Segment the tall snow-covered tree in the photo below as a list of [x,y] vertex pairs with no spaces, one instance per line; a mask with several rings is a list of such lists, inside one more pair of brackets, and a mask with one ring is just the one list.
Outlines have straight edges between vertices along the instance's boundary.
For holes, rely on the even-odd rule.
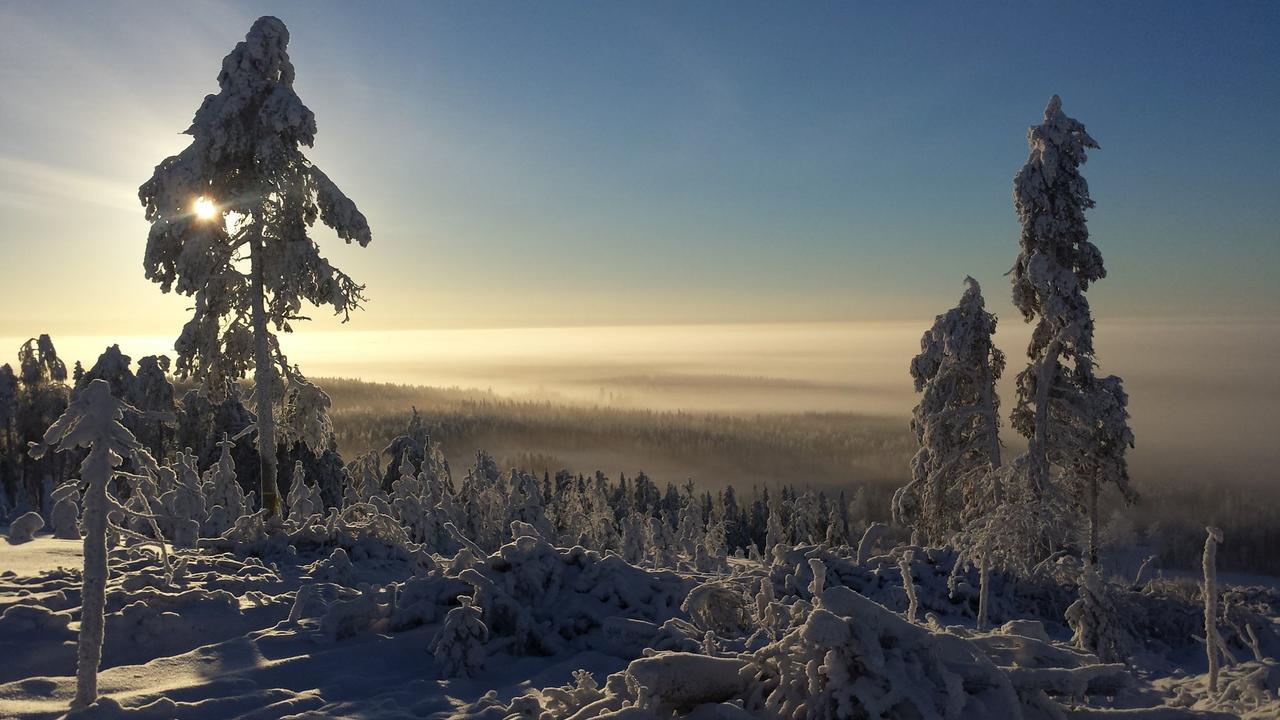
[[956,307],[939,316],[921,339],[921,351],[911,362],[910,371],[921,400],[913,410],[911,425],[920,447],[912,460],[912,481],[894,493],[892,508],[895,521],[921,531],[933,541],[940,542],[962,527],[981,496],[990,492],[989,474],[1001,465],[1001,449],[998,433],[998,399],[994,385],[1004,369],[1004,355],[992,342],[997,317],[986,311],[979,284],[971,277],[965,277],[966,289]]
[[279,514],[281,502],[276,482],[275,406],[294,374],[279,348],[276,332],[292,332],[292,322],[303,319],[303,303],[329,307],[344,319],[364,301],[363,287],[328,262],[309,233],[318,218],[344,240],[366,246],[372,239],[366,219],[338,187],[303,155],[302,146],[313,146],[316,118],[293,91],[295,71],[286,50],[290,35],[283,22],[273,17],[261,17],[222,63],[218,93],[206,97],[187,132],[194,140],[184,151],[161,162],[138,193],[151,225],[144,262],[147,276],[163,289],[194,297],[194,313],[176,342],[178,376],[197,378],[207,391],[222,393],[228,381],[253,370],[262,504],[270,514]]
[[1125,451],[1134,441],[1127,420],[1127,398],[1118,377],[1098,378],[1095,373],[1094,323],[1085,291],[1106,275],[1100,250],[1090,241],[1084,212],[1095,205],[1080,170],[1088,149],[1099,147],[1082,123],[1064,114],[1059,97],[1051,97],[1041,123],[1028,129],[1029,158],[1014,180],[1014,202],[1021,226],[1020,252],[1012,270],[1013,302],[1027,322],[1035,322],[1027,353],[1030,364],[1017,376],[1017,400],[1010,419],[1014,428],[1029,439],[1027,467],[1032,487],[1043,490],[1054,480],[1050,470],[1057,466],[1063,490],[1077,502],[1088,503],[1091,525],[1089,556],[1096,563],[1097,498],[1100,485],[1114,483],[1127,501],[1136,498],[1129,487]]
[[[66,382],[68,376],[65,363],[59,358],[49,334],[42,334],[37,338],[31,338],[21,346],[18,353],[20,386],[16,427],[17,435],[16,442],[19,447],[26,447],[28,443],[39,441],[50,424],[61,415],[68,405],[69,391]],[[28,498],[38,511],[45,511],[46,489],[57,487],[66,476],[62,461],[54,458],[35,460],[29,454],[23,457],[22,473]]]
[[[165,355],[153,355],[140,358],[130,399],[132,405],[142,411],[165,415],[171,415],[176,413],[174,388],[167,375],[171,365],[170,358]],[[160,420],[150,423],[140,424],[135,435],[151,450],[153,457],[163,457],[166,453],[166,444],[172,433],[171,422]]]
[[75,390],[78,391],[94,380],[99,379],[106,380],[111,387],[113,396],[121,398],[127,402],[132,396],[136,379],[131,367],[131,357],[123,354],[118,344],[113,344],[105,349],[94,364],[75,381]]
[[0,511],[16,505],[18,498],[17,481],[18,477],[17,466],[13,459],[17,456],[15,445],[15,425],[18,418],[18,402],[19,398],[17,377],[9,363],[0,366],[0,440],[3,444],[0,454]]

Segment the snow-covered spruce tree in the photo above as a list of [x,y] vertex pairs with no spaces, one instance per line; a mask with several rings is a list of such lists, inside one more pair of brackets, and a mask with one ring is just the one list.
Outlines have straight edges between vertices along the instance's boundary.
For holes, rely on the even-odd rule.
[[187,548],[196,546],[202,526],[206,523],[208,510],[197,467],[197,460],[195,455],[189,452],[178,452],[175,470],[176,480],[172,488],[161,494],[160,502],[167,514],[167,519],[170,524],[169,536],[174,546]]
[[322,510],[323,506],[318,497],[318,493],[314,487],[306,482],[305,471],[301,461],[296,461],[294,467],[287,499],[288,503],[288,520],[299,525],[305,524],[308,519]]
[[825,541],[827,545],[833,548],[848,545],[848,537],[843,518],[841,514],[838,506],[833,506],[829,512],[828,522],[825,537]]
[[[138,361],[135,382],[129,397],[132,405],[140,410],[153,413],[172,414],[176,412],[174,388],[167,377],[172,362],[167,355],[152,356],[144,356]],[[144,424],[140,423],[136,435],[150,450],[154,457],[165,457],[167,440],[172,435],[172,431],[162,419]]]
[[763,555],[767,558],[773,558],[774,548],[779,544],[786,544],[787,534],[781,515],[780,501],[775,501],[769,505],[766,529],[766,536]]
[[488,640],[489,630],[483,621],[481,609],[473,605],[473,598],[460,595],[459,600],[461,604],[448,612],[441,627],[430,645],[437,671],[441,678],[472,677],[483,668],[486,655],[485,644]]
[[[207,392],[222,394],[229,379],[243,377],[252,367],[254,377],[262,504],[270,516],[280,513],[281,501],[276,483],[275,404],[295,375],[280,352],[275,332],[291,332],[293,321],[302,319],[303,302],[331,308],[345,319],[363,302],[363,287],[322,257],[308,230],[318,217],[344,240],[366,246],[372,237],[365,218],[331,180],[305,157],[300,148],[313,146],[316,118],[293,91],[294,68],[285,50],[290,36],[283,22],[273,17],[261,17],[223,62],[218,78],[220,92],[206,97],[187,132],[194,138],[190,146],[160,163],[138,192],[151,226],[144,263],[147,275],[165,291],[194,296],[194,313],[176,343],[178,376],[196,378]],[[197,205],[214,211],[210,219],[197,212]],[[238,261],[248,255],[247,273]]]
[[1086,149],[1099,147],[1081,123],[1063,113],[1060,99],[1055,94],[1046,106],[1043,122],[1028,129],[1029,159],[1015,177],[1013,196],[1021,227],[1020,252],[1012,270],[1013,302],[1027,322],[1036,322],[1028,349],[1029,366],[1017,376],[1017,400],[1011,416],[1012,426],[1029,440],[1027,469],[1033,490],[1043,490],[1052,482],[1051,467],[1060,468],[1059,480],[1074,501],[1087,503],[1091,527],[1088,555],[1096,563],[1097,499],[1101,484],[1113,483],[1128,502],[1136,498],[1129,487],[1125,451],[1134,441],[1127,422],[1126,397],[1119,377],[1095,377],[1094,324],[1085,294],[1090,284],[1106,276],[1101,254],[1089,238],[1084,212],[1095,205],[1079,169],[1086,160]]
[[806,490],[792,502],[793,507],[791,527],[791,534],[794,545],[811,544],[816,543],[819,536],[820,510],[816,494],[810,490]]
[[136,378],[131,368],[131,358],[123,354],[118,344],[113,344],[105,349],[100,355],[94,365],[82,374],[75,384],[75,391],[78,391],[94,380],[99,379],[105,380],[110,385],[113,396],[128,400],[133,393]]
[[[18,351],[20,388],[18,398],[15,447],[25,447],[32,442],[38,442],[46,430],[67,408],[69,394],[66,364],[59,358],[49,334],[42,334],[37,338],[30,338]],[[50,487],[57,487],[67,476],[63,461],[53,457],[37,460],[27,453],[23,458],[21,470],[26,497],[17,499],[20,508],[27,500],[37,511],[44,512],[46,503],[46,479],[51,481]]]
[[1120,610],[1116,607],[1113,594],[1095,564],[1084,564],[1079,587],[1079,598],[1067,609],[1066,618],[1073,631],[1073,642],[1077,647],[1094,653],[1104,662],[1124,662],[1129,651],[1130,637],[1121,625]]
[[978,281],[966,276],[966,289],[956,307],[937,317],[932,328],[923,334],[920,353],[911,362],[910,371],[917,392],[923,394],[910,422],[920,447],[912,460],[912,480],[894,493],[892,508],[895,521],[920,531],[933,542],[941,542],[963,526],[978,501],[990,492],[988,477],[1001,463],[996,382],[1004,369],[1004,354],[991,343],[997,321],[994,315],[986,311]]
[[33,446],[30,452],[36,458],[43,457],[52,446],[61,452],[82,446],[90,450],[79,468],[86,487],[82,528],[84,535],[84,561],[81,622],[77,658],[77,691],[71,706],[81,707],[91,704],[97,699],[97,674],[101,658],[104,630],[105,587],[108,575],[106,538],[108,521],[107,515],[113,502],[108,496],[107,487],[115,469],[128,457],[141,470],[155,472],[155,463],[145,449],[121,422],[125,411],[134,411],[131,407],[111,395],[110,386],[105,380],[94,380],[80,390],[65,412],[52,424],[39,444]]
[[209,510],[202,533],[207,536],[219,536],[233,525],[236,520],[248,511],[243,490],[238,483],[234,460],[231,451],[236,445],[224,434],[222,439],[218,444],[221,450],[217,464],[206,472],[201,487]]

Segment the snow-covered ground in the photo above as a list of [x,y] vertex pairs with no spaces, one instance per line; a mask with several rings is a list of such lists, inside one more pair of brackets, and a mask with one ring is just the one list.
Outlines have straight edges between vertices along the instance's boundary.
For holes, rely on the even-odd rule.
[[[921,610],[914,623],[905,618],[906,596],[898,563],[903,547],[858,565],[854,550],[816,546],[780,552],[769,565],[735,558],[719,572],[641,568],[583,549],[554,548],[531,531],[485,559],[465,550],[455,558],[404,553],[370,533],[324,533],[315,525],[280,539],[241,547],[178,552],[179,565],[169,581],[153,545],[123,546],[112,551],[100,702],[75,717],[182,718],[246,717],[585,718],[1023,717],[1030,718],[1109,717],[1118,708],[1165,708],[1157,714],[1119,714],[1115,717],[1277,717],[1280,710],[1274,589],[1243,590],[1238,602],[1267,613],[1259,662],[1242,644],[1232,648],[1241,663],[1224,669],[1217,701],[1206,698],[1203,651],[1192,637],[1135,638],[1130,665],[1104,663],[1070,646],[1068,628],[1044,616],[1057,601],[1050,587],[994,586],[992,616],[1005,626],[991,634],[973,631],[969,581],[947,588],[949,550],[917,548],[911,571]],[[79,606],[79,543],[40,536],[26,544],[0,546],[0,718],[51,718],[65,715],[75,693],[75,645]],[[1178,599],[1148,592],[1142,607],[1128,607],[1131,622],[1156,636],[1196,617]],[[472,596],[486,636],[470,647],[436,643],[465,596]],[[471,677],[442,678],[446,657],[472,658]]]

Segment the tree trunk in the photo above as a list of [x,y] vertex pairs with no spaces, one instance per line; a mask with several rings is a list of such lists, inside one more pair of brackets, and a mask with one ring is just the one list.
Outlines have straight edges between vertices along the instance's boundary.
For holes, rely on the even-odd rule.
[[981,373],[981,397],[983,405],[983,416],[988,425],[989,431],[987,443],[987,452],[989,464],[993,470],[1001,466],[1001,451],[998,433],[998,421],[993,394],[991,371],[989,362],[984,357]]
[[1048,445],[1049,441],[1049,412],[1050,390],[1057,372],[1060,342],[1056,339],[1048,345],[1044,359],[1040,362],[1036,376],[1037,384],[1034,435],[1029,447],[1032,475],[1035,488],[1042,494],[1047,487],[1049,479]]
[[264,271],[262,257],[262,241],[260,237],[251,243],[252,305],[252,321],[255,349],[255,364],[254,373],[258,446],[260,461],[260,498],[268,519],[280,515],[281,504],[276,478],[277,460],[273,408],[274,368],[270,351],[265,304]]
[[977,625],[977,630],[986,630],[988,623],[988,608],[990,565],[986,552],[984,552],[979,568],[980,578],[980,589]]
[[77,662],[77,690],[71,707],[83,707],[94,703],[97,698],[97,678],[101,657],[104,634],[105,587],[108,574],[108,565],[106,541],[107,521],[107,484],[110,477],[109,452],[103,447],[92,449],[83,466],[87,482],[82,523],[85,534],[83,542],[84,567],[83,572],[81,624],[78,639]]
[[1088,557],[1091,565],[1097,566],[1099,544],[1098,540],[1099,530],[1099,480],[1095,472],[1089,479],[1090,505],[1089,509],[1090,517],[1090,523]]

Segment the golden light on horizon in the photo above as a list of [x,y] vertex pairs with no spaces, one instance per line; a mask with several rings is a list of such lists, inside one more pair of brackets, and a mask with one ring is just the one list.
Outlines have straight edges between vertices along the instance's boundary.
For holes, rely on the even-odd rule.
[[213,201],[207,197],[201,196],[194,202],[193,210],[197,218],[204,220],[208,220],[212,219],[218,215],[218,211],[217,207]]

